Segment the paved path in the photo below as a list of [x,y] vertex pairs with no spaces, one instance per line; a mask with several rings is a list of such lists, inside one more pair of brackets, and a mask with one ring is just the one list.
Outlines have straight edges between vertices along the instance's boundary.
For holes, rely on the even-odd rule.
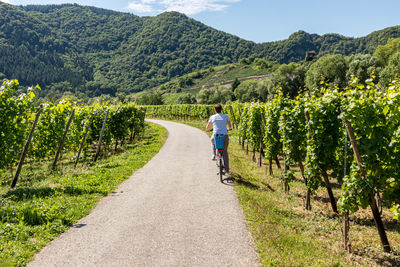
[[260,266],[245,224],[244,219],[233,188],[230,184],[221,184],[216,174],[217,170],[215,163],[210,160],[209,139],[207,135],[198,129],[177,123],[162,121],[153,121],[165,127],[169,132],[169,137],[161,150],[150,162],[119,186],[115,193],[103,199],[89,215],[79,221],[76,225],[37,254],[34,261],[28,266],[236,266]]

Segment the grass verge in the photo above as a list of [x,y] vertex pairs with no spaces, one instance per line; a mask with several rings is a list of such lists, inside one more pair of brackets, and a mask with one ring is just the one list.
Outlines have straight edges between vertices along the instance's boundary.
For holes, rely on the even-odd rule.
[[128,145],[125,151],[115,154],[100,160],[95,164],[88,162],[81,163],[76,170],[71,162],[64,163],[60,171],[51,175],[48,174],[48,164],[43,164],[29,168],[25,168],[21,175],[21,179],[16,190],[9,191],[10,179],[1,180],[0,189],[0,266],[24,266],[32,259],[34,254],[51,241],[65,231],[81,218],[89,214],[101,198],[114,191],[120,183],[129,177],[136,170],[143,166],[160,150],[168,135],[166,130],[160,126],[153,124],[146,124],[145,135],[136,143]]
[[[231,163],[231,175],[235,180],[235,189],[246,219],[248,228],[251,233],[263,266],[400,266],[400,225],[392,219],[390,214],[387,210],[383,212],[383,219],[393,253],[383,253],[380,244],[379,238],[370,210],[361,210],[350,215],[350,240],[352,244],[353,253],[346,253],[342,247],[342,222],[340,217],[331,212],[328,196],[323,186],[312,196],[312,211],[307,211],[303,208],[305,199],[305,187],[303,182],[299,179],[290,184],[291,189],[289,194],[284,193],[281,182],[282,171],[273,166],[274,175],[267,175],[267,166],[264,162],[260,168],[253,162],[251,152],[247,155],[238,143],[238,136],[234,130],[230,134],[229,152]],[[184,123],[205,130],[206,121]],[[340,185],[332,181],[334,195],[338,198],[341,193]],[[298,169],[294,168],[296,177],[301,177]]]

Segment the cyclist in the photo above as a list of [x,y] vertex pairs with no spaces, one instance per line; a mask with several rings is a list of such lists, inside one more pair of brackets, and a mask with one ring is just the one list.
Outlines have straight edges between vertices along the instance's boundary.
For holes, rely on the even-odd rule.
[[213,134],[211,138],[212,160],[216,160],[216,151],[214,137],[215,134],[224,134],[224,149],[223,154],[224,166],[226,174],[229,174],[229,160],[228,149],[229,141],[228,130],[232,129],[231,123],[228,115],[222,113],[222,104],[217,104],[214,108],[216,113],[210,117],[208,123],[206,127],[206,131],[210,131],[212,125],[213,129]]

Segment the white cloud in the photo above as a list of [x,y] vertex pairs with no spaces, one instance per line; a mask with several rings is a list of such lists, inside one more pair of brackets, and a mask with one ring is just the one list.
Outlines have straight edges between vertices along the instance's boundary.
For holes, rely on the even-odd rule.
[[127,8],[133,11],[140,13],[147,13],[154,12],[153,6],[144,2],[148,2],[150,0],[144,0],[141,2],[133,2],[129,3]]
[[145,4],[149,4],[156,3],[156,0],[141,0],[141,2]]
[[141,13],[159,12],[166,11],[176,11],[190,15],[197,14],[206,11],[221,11],[227,8],[231,3],[240,2],[240,0],[136,0],[128,5],[128,9]]
[[11,4],[11,0],[0,0],[0,2],[2,2],[6,3]]

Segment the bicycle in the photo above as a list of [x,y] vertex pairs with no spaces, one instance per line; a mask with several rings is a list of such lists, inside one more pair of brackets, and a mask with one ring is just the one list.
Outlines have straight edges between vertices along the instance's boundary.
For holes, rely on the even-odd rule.
[[223,153],[224,149],[224,142],[225,136],[222,134],[214,134],[214,140],[216,152],[216,165],[218,166],[219,170],[220,171],[216,174],[220,176],[220,182],[223,183],[223,175],[225,174],[224,169]]

